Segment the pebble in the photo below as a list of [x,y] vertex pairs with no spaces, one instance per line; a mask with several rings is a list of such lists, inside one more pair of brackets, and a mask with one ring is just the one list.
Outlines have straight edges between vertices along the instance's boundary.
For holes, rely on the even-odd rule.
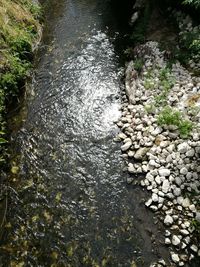
[[160,176],[164,176],[165,177],[170,175],[170,170],[168,169],[162,168],[164,169],[159,169],[159,171],[158,171]]
[[176,263],[178,263],[180,260],[178,254],[176,254],[172,252],[171,255],[172,261]]
[[173,235],[172,238],[172,244],[175,246],[179,245],[181,241],[180,240],[178,237],[179,236]]
[[126,151],[131,147],[132,143],[133,142],[130,141],[126,142],[123,146],[122,144],[121,149],[123,152]]
[[166,215],[165,219],[164,220],[164,224],[168,226],[172,224],[173,223],[173,219],[170,215]]
[[169,191],[170,185],[169,181],[166,179],[163,181],[162,187],[162,191],[163,193],[167,193]]
[[184,153],[186,153],[189,149],[190,148],[188,144],[185,142],[180,144],[179,144],[177,148],[177,151],[183,154]]

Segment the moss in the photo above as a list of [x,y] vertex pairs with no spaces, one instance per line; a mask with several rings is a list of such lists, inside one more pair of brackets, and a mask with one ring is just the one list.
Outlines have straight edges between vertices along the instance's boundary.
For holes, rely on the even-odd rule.
[[[18,95],[31,68],[32,53],[34,45],[39,36],[40,23],[38,21],[39,16],[41,16],[41,8],[30,0],[0,0],[0,33],[1,37],[0,42],[0,108],[0,131],[5,131],[5,115],[6,103],[11,102],[13,98]],[[4,148],[0,143],[0,155]]]

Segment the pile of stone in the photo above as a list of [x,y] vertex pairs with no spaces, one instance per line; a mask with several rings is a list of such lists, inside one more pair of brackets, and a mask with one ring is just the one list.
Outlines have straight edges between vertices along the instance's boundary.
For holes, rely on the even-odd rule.
[[[183,266],[198,254],[200,257],[200,248],[194,233],[195,231],[194,222],[200,222],[200,211],[198,211],[198,207],[200,183],[200,166],[199,162],[200,148],[200,134],[199,130],[200,122],[200,81],[198,77],[194,77],[185,69],[179,63],[173,64],[171,71],[167,74],[169,81],[173,80],[173,84],[162,104],[158,105],[155,104],[155,99],[163,90],[163,85],[160,81],[160,74],[162,70],[167,68],[167,63],[165,60],[165,52],[160,51],[156,42],[147,42],[146,44],[138,46],[135,50],[136,59],[140,58],[144,59],[144,64],[139,73],[134,67],[134,61],[130,62],[126,71],[126,94],[128,99],[124,97],[124,101],[122,105],[122,115],[117,125],[122,129],[117,138],[123,142],[121,149],[124,157],[127,163],[127,169],[134,180],[138,173],[144,176],[140,184],[144,187],[151,193],[151,198],[146,200],[145,205],[157,214],[166,227],[165,236],[165,243],[170,249],[172,266]],[[158,123],[158,117],[164,105],[167,105],[180,111],[186,119],[191,121],[193,125],[192,131],[187,138],[181,135],[176,125],[164,125],[160,126]],[[154,266],[166,266],[163,259],[162,262]],[[144,86],[148,84],[148,88]]]

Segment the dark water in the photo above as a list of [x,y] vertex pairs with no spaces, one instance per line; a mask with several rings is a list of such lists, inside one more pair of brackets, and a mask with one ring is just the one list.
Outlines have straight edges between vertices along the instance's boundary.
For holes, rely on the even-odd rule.
[[28,266],[69,266],[73,267],[90,266],[124,266],[133,266],[134,260],[139,266],[149,266],[151,262],[159,257],[165,255],[165,251],[159,243],[159,228],[154,225],[151,213],[146,210],[143,204],[143,193],[140,188],[126,185],[127,174],[122,171],[124,164],[121,158],[120,145],[112,140],[119,131],[113,122],[120,116],[120,92],[124,88],[121,80],[123,71],[119,63],[121,58],[119,52],[121,44],[120,39],[125,33],[126,24],[122,24],[128,14],[124,8],[128,2],[120,6],[117,1],[95,0],[52,0],[47,3],[45,10],[47,14],[45,25],[43,41],[36,58],[35,75],[31,93],[27,100],[27,117],[22,129],[13,136],[13,143],[17,143],[16,150],[19,156],[16,162],[20,161],[20,174],[12,177],[11,184],[16,187],[16,191],[11,190],[10,194],[11,200],[4,237],[4,241],[1,245],[0,266],[15,266],[19,267]]

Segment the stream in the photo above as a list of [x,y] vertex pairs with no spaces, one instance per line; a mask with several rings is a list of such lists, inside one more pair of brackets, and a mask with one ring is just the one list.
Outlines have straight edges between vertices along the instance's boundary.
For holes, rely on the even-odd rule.
[[14,177],[11,183],[15,185],[10,193],[10,202],[5,228],[4,239],[0,247],[0,266],[4,267],[53,266],[79,267],[84,266],[134,267],[134,265],[148,267],[153,261],[166,254],[165,248],[159,243],[162,229],[155,225],[152,213],[143,206],[145,193],[139,186],[127,185],[126,181],[128,174],[122,170],[125,165],[121,155],[120,144],[113,141],[119,130],[114,122],[120,117],[121,95],[123,88],[122,46],[121,39],[126,33],[128,26],[128,16],[127,11],[131,5],[122,1],[90,0],[50,0],[45,2],[46,17],[42,42],[36,56],[33,83],[26,99],[26,118],[22,128],[13,134],[12,140],[20,169],[20,173]]

